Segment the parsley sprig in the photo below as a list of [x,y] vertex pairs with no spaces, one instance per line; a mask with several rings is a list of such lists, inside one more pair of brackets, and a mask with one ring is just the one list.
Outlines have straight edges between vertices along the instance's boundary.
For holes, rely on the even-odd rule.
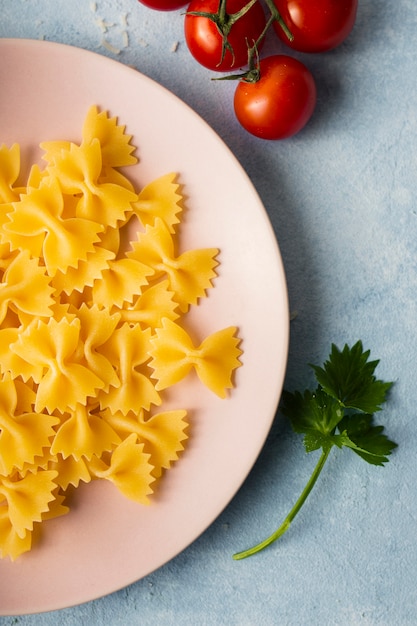
[[259,552],[280,538],[288,529],[313,488],[333,448],[349,448],[370,464],[382,466],[389,461],[388,457],[397,444],[389,440],[383,432],[385,427],[374,424],[374,414],[381,410],[393,383],[378,380],[374,373],[379,361],[370,359],[370,350],[364,351],[362,342],[358,341],[351,348],[346,345],[340,351],[333,343],[328,359],[322,367],[311,365],[318,385],[314,391],[297,392],[292,393],[283,391],[281,412],[289,418],[294,431],[304,435],[304,445],[307,453],[321,449],[321,454],[317,464],[309,480],[292,509],[278,529],[265,540],[251,548],[233,555],[234,559],[239,560]]

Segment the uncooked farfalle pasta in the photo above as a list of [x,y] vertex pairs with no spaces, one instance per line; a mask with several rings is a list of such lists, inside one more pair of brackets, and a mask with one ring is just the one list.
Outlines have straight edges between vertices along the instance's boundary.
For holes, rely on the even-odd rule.
[[[126,167],[137,163],[131,138],[116,118],[94,106],[86,114],[79,144],[55,140],[41,143],[44,165],[33,164],[24,186],[20,186],[20,145],[0,145],[0,556],[14,560],[37,544],[33,539],[44,521],[69,512],[65,499],[68,490],[96,479],[108,480],[128,498],[147,505],[158,481],[179,457],[187,441],[187,409],[163,410],[163,390],[178,383],[193,369],[201,382],[222,399],[233,386],[233,371],[241,365],[238,330],[233,326],[213,332],[197,345],[187,329],[184,314],[206,296],[216,277],[218,248],[177,251],[183,200],[175,174],[164,175],[138,191],[126,175]],[[125,245],[127,232],[134,239]]]

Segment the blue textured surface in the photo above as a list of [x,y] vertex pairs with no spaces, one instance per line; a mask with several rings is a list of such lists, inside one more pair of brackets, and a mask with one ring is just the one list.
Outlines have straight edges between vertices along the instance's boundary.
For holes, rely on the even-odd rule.
[[[314,455],[306,456],[300,440],[279,417],[255,466],[241,490],[214,524],[190,547],[161,569],[123,590],[84,605],[48,614],[0,618],[3,625],[39,626],[84,624],[240,626],[357,625],[399,626],[417,623],[417,530],[416,455],[417,273],[417,49],[416,44],[417,6],[413,0],[397,0],[391,3],[360,0],[357,24],[349,40],[335,52],[314,56],[297,55],[308,63],[318,82],[318,106],[312,122],[296,138],[281,143],[260,141],[242,132],[232,113],[233,82],[211,82],[211,73],[196,65],[185,48],[181,12],[165,14],[150,11],[134,0],[1,0],[0,36],[52,40],[93,50],[133,66],[171,90],[204,117],[240,160],[261,196],[275,229],[286,269],[291,309],[297,313],[292,323],[286,388],[301,389],[312,382],[306,363],[323,361],[332,341],[340,345],[361,338],[381,362],[377,374],[396,383],[383,417],[389,434],[400,446],[385,469],[368,466],[352,453],[334,453],[311,498],[283,541],[248,561],[234,562],[230,555],[264,537],[275,528],[301,490],[315,462]],[[121,52],[115,55],[102,45],[103,37]],[[268,50],[282,51],[281,43],[269,41]],[[108,23],[106,34],[102,32],[101,19]]]

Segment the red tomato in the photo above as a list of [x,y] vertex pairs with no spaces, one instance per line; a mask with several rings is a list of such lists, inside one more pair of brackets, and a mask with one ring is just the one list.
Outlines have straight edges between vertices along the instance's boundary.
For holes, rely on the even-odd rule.
[[[248,55],[248,43],[250,47],[256,41],[263,30],[266,22],[264,11],[258,0],[245,15],[241,17],[232,25],[227,39],[233,50],[233,54],[228,48],[222,61],[222,51],[223,37],[216,25],[211,19],[203,16],[186,15],[184,25],[186,43],[192,55],[202,66],[214,71],[228,71],[247,65]],[[187,11],[211,13],[216,14],[219,8],[219,0],[192,0]],[[226,9],[227,15],[235,14],[247,4],[247,0],[226,0]]]
[[304,52],[323,52],[335,48],[345,40],[350,33],[354,25],[357,11],[358,0],[274,0],[274,3],[294,38],[291,43],[278,23],[274,21],[274,30],[284,43],[293,49]]
[[140,3],[146,6],[151,9],[162,11],[172,11],[180,8],[188,4],[188,0],[139,0]]
[[288,138],[301,130],[310,118],[314,110],[316,102],[316,86],[312,75],[303,63],[286,55],[274,55],[261,60],[259,65],[260,77],[257,82],[250,82],[240,81],[237,86],[234,98],[234,107],[236,116],[241,125],[250,133],[261,138],[274,140]]

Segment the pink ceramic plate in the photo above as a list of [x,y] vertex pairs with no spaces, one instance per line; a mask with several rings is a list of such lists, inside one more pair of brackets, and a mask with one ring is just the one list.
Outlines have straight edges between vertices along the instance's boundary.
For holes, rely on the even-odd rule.
[[188,409],[192,422],[190,440],[179,462],[165,475],[150,507],[140,506],[119,495],[110,483],[95,482],[80,488],[69,515],[45,523],[42,543],[13,563],[6,559],[0,561],[0,615],[48,611],[81,603],[120,589],[157,569],[193,542],[217,517],[234,496],[254,464],[269,431],[280,395],[286,366],[289,323],[285,277],[275,237],[262,203],[244,171],[222,141],[197,114],[164,88],[134,70],[102,56],[66,45],[37,41],[0,39],[0,144],[21,143],[25,165],[39,158],[38,142],[59,139],[80,140],[81,126],[87,110],[93,103],[117,116],[133,137],[141,163],[128,170],[139,186],[169,172],[178,172],[189,207],[180,231],[184,247],[219,247],[221,266],[214,288],[188,318],[194,332],[203,336],[230,325],[237,325],[242,338],[243,366],[236,372],[236,388],[226,400],[220,400],[193,378],[177,385],[169,395],[168,406]]

